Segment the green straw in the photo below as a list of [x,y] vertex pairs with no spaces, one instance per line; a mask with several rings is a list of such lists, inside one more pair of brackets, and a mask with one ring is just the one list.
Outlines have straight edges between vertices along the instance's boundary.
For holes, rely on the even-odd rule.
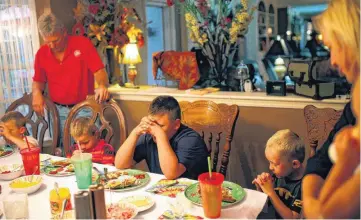
[[209,177],[212,178],[212,172],[211,163],[211,159],[209,155],[208,158],[208,165],[209,173]]

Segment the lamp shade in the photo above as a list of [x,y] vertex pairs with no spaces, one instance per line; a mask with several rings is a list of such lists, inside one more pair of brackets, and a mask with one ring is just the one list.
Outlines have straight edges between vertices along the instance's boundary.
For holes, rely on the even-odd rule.
[[136,43],[130,43],[126,45],[124,49],[124,57],[122,61],[122,63],[127,64],[134,64],[141,63],[142,61],[142,60],[139,53],[138,48]]
[[273,41],[273,43],[268,51],[265,55],[265,57],[276,57],[280,56],[285,57],[291,57],[293,52],[291,48],[288,44],[288,42],[283,39],[277,39]]

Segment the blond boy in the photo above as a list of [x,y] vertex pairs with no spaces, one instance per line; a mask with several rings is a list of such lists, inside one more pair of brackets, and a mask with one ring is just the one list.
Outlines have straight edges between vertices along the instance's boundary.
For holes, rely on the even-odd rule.
[[255,184],[258,190],[263,192],[268,195],[272,204],[276,211],[276,218],[286,218],[288,219],[299,218],[302,209],[301,192],[301,184],[304,172],[303,162],[305,157],[305,151],[304,142],[300,139],[298,135],[287,129],[276,132],[267,142],[265,151],[265,155],[270,164],[269,168],[273,175],[267,173],[263,173],[257,176],[252,183]]
[[100,135],[98,130],[90,118],[86,117],[79,117],[74,120],[71,125],[70,130],[71,135],[76,142],[77,143],[70,147],[69,152],[67,152],[67,158],[71,157],[75,153],[77,153],[79,149],[83,152],[92,154],[92,161],[96,163],[107,164],[113,165],[114,161],[114,148],[110,145],[106,143],[104,139],[100,139]]
[[20,150],[24,149],[28,147],[26,140],[27,139],[28,142],[30,147],[39,147],[38,141],[34,138],[31,136],[26,136],[26,139],[25,138],[26,126],[25,128],[26,122],[26,118],[19,112],[15,111],[11,111],[7,113],[1,118],[0,127],[0,136],[3,136],[7,144],[12,145],[16,145]]

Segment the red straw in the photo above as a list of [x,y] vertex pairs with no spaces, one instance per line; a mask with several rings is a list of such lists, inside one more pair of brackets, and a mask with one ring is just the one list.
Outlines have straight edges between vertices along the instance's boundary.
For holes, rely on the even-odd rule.
[[26,135],[24,135],[24,137],[26,141],[28,148],[29,152],[30,150],[30,146]]

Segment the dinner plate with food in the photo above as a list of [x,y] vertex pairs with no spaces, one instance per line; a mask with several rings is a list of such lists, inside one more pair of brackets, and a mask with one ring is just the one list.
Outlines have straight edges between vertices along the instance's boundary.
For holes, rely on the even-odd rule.
[[121,202],[125,202],[130,203],[136,206],[138,210],[138,212],[142,212],[147,210],[154,206],[155,202],[153,198],[147,195],[136,195],[132,196],[129,196],[122,199],[121,198]]
[[4,145],[0,146],[0,158],[6,157],[12,155],[14,152],[14,148],[8,145]]
[[123,202],[120,202],[116,203],[108,204],[106,207],[107,215],[107,219],[111,219],[124,220],[133,219],[138,213],[137,207],[135,205],[128,203]]
[[[244,189],[240,186],[238,184],[227,181],[224,181],[222,185],[222,208],[225,208],[233,205],[239,202],[245,197],[246,193]],[[194,204],[201,206],[202,200],[199,184],[198,182],[187,187],[184,193],[186,198],[192,202]]]
[[74,175],[74,167],[68,159],[64,159],[66,160],[52,161],[51,161],[49,165],[44,168],[44,172],[46,175],[60,177]]
[[150,179],[150,175],[145,172],[138,170],[132,169],[129,169],[125,170],[119,170],[111,172],[105,173],[105,175],[101,176],[99,182],[107,189],[109,189],[115,191],[125,191],[130,190],[137,189],[144,186],[149,183]]

